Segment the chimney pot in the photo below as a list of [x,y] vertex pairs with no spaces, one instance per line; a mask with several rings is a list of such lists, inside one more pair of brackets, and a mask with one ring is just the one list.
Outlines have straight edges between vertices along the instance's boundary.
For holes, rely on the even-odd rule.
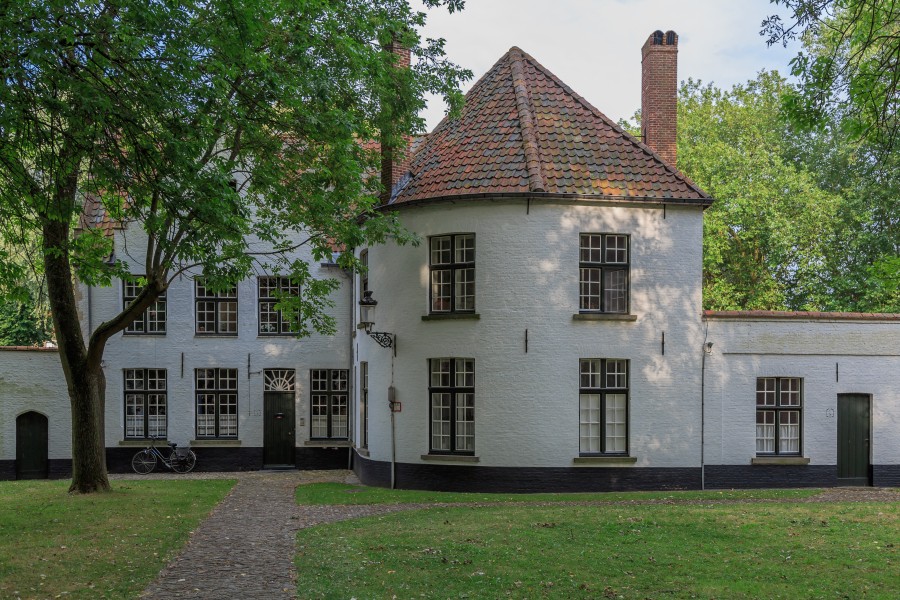
[[642,48],[642,66],[641,125],[643,141],[665,161],[674,167],[677,159],[676,144],[677,120],[677,51],[678,35],[673,31],[668,31],[664,34],[660,29],[650,35]]

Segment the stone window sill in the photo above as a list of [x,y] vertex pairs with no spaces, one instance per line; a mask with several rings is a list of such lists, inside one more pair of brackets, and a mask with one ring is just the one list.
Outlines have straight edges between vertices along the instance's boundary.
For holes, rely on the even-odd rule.
[[151,442],[155,442],[156,446],[165,448],[168,444],[168,440],[163,440],[159,439],[155,440],[145,439],[128,439],[118,441],[118,446],[123,447],[147,447],[151,445]]
[[423,461],[444,462],[478,463],[480,460],[478,456],[464,455],[454,455],[432,454],[424,454],[420,456]]
[[196,338],[237,338],[239,334],[235,333],[228,334],[222,333],[195,333],[194,336]]
[[304,442],[304,446],[308,447],[331,448],[347,448],[351,447],[351,442],[348,440],[308,440]]
[[637,462],[637,458],[633,456],[580,456],[573,459],[574,464],[579,465],[606,466],[619,466],[623,465],[634,464]]
[[436,313],[432,314],[424,315],[421,317],[422,321],[460,320],[480,320],[480,314],[476,313]]
[[572,317],[574,321],[636,321],[638,315],[622,313],[575,313]]
[[810,463],[810,459],[806,457],[794,456],[767,456],[763,457],[755,457],[751,458],[751,465],[807,465]]
[[213,447],[229,447],[242,446],[242,441],[235,439],[196,439],[190,441],[190,446]]
[[356,451],[358,455],[368,458],[370,455],[369,450],[365,448],[355,448]]

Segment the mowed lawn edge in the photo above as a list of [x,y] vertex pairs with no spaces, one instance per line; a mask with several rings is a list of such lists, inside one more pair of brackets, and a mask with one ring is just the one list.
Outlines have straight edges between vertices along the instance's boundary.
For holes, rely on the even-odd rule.
[[113,492],[107,494],[67,495],[68,481],[26,481],[0,482],[0,598],[135,598],[184,545],[193,530],[227,494],[235,484],[235,480],[148,480],[112,482]]
[[446,506],[363,518],[313,527],[298,532],[298,598],[711,598],[895,598],[900,516],[897,503],[840,502],[836,503],[738,502],[723,503],[647,504],[481,504],[477,506]]
[[484,503],[621,502],[644,501],[742,500],[765,499],[797,499],[808,498],[820,493],[822,489],[775,489],[696,491],[611,492],[591,493],[543,493],[521,494],[464,493],[425,491],[419,490],[393,490],[385,488],[329,482],[299,485],[296,491],[296,501],[302,505],[361,505],[384,504]]

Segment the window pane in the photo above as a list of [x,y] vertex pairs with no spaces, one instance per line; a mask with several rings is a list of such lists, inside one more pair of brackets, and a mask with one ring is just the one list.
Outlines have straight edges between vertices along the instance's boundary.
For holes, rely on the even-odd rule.
[[432,435],[431,446],[432,450],[446,451],[450,451],[450,394],[444,393],[431,393],[431,413]]
[[237,302],[229,301],[218,301],[219,327],[219,333],[237,333]]
[[430,260],[432,265],[452,264],[451,248],[451,237],[449,236],[431,238],[431,256]]
[[328,391],[328,371],[323,369],[311,370],[311,387],[312,391]]
[[608,264],[623,263],[627,263],[627,236],[621,235],[606,235],[606,241],[607,245],[604,257],[604,262]]
[[126,394],[125,399],[125,437],[144,437],[144,412],[143,395],[139,394]]
[[456,246],[455,251],[455,263],[470,263],[475,261],[475,244],[474,235],[468,234],[470,235],[459,235],[455,237]]
[[215,436],[215,394],[197,394],[197,436]]
[[455,359],[455,366],[456,370],[455,377],[456,383],[454,384],[458,387],[474,387],[474,360],[468,359]]
[[781,391],[779,399],[781,406],[800,406],[800,378],[784,378],[780,380],[781,386]]
[[166,315],[167,307],[165,299],[158,299],[151,307],[147,309],[146,315],[147,323],[147,333],[165,333],[166,329]]
[[626,452],[627,410],[627,402],[625,394],[606,394],[606,452]]
[[435,270],[431,272],[432,300],[432,304],[431,308],[432,312],[449,312],[451,309],[451,270]]
[[167,433],[167,419],[166,394],[150,394],[147,396],[148,428],[148,436],[153,437],[166,437]]
[[279,314],[275,307],[276,301],[260,301],[259,306],[259,332],[264,334],[267,333],[279,333]]
[[237,394],[223,394],[219,393],[219,436],[226,437],[233,437],[237,435]]
[[450,359],[431,359],[431,387],[450,387]]
[[475,269],[457,269],[455,272],[456,276],[455,289],[456,310],[474,310],[475,306]]
[[626,312],[627,308],[627,296],[626,273],[625,269],[618,269],[614,270],[608,269],[604,271],[604,310],[607,312]]
[[773,378],[757,378],[757,406],[774,406],[775,402],[776,380]]
[[474,394],[470,393],[461,393],[456,395],[456,451],[474,451]]
[[601,284],[600,285],[601,269],[597,268],[580,268],[580,310],[600,310]]
[[597,453],[601,452],[601,443],[600,430],[602,422],[601,419],[601,398],[599,394],[580,394],[580,452]]
[[328,433],[328,396],[324,394],[314,394],[311,398],[311,433],[312,437],[323,438],[327,437]]
[[580,239],[580,262],[591,262],[598,263],[602,262],[602,236],[597,234],[581,234]]
[[214,301],[198,301],[196,304],[196,327],[198,333],[215,333],[215,323],[216,305]]
[[331,410],[332,426],[331,437],[336,438],[344,438],[348,437],[348,396],[344,394],[333,396]]
[[332,387],[331,386],[332,391],[348,391],[348,370],[332,370],[331,373],[332,379],[331,383]]
[[623,360],[607,360],[606,363],[607,370],[605,380],[605,388],[627,388],[627,361]]
[[779,435],[780,453],[799,453],[800,449],[800,444],[799,411],[779,411]]
[[600,388],[601,386],[602,361],[599,359],[582,359],[580,362],[581,377],[580,378],[580,385],[581,389]]
[[759,453],[775,453],[775,415],[774,411],[757,411],[756,442],[756,451]]

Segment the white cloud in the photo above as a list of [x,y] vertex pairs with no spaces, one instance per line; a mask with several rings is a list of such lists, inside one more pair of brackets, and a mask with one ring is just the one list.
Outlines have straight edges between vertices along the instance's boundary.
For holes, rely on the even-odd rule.
[[[451,15],[444,9],[430,10],[425,37],[445,37],[448,58],[473,71],[474,77],[469,86],[482,75],[512,46],[519,46],[612,119],[629,117],[640,105],[640,47],[654,30],[673,30],[679,34],[678,80],[692,78],[726,87],[748,80],[763,68],[789,74],[788,61],[797,53],[797,47],[767,47],[759,33],[764,17],[780,11],[766,0],[467,0],[465,10]],[[425,116],[430,131],[442,118],[445,107],[439,98],[431,98]]]

